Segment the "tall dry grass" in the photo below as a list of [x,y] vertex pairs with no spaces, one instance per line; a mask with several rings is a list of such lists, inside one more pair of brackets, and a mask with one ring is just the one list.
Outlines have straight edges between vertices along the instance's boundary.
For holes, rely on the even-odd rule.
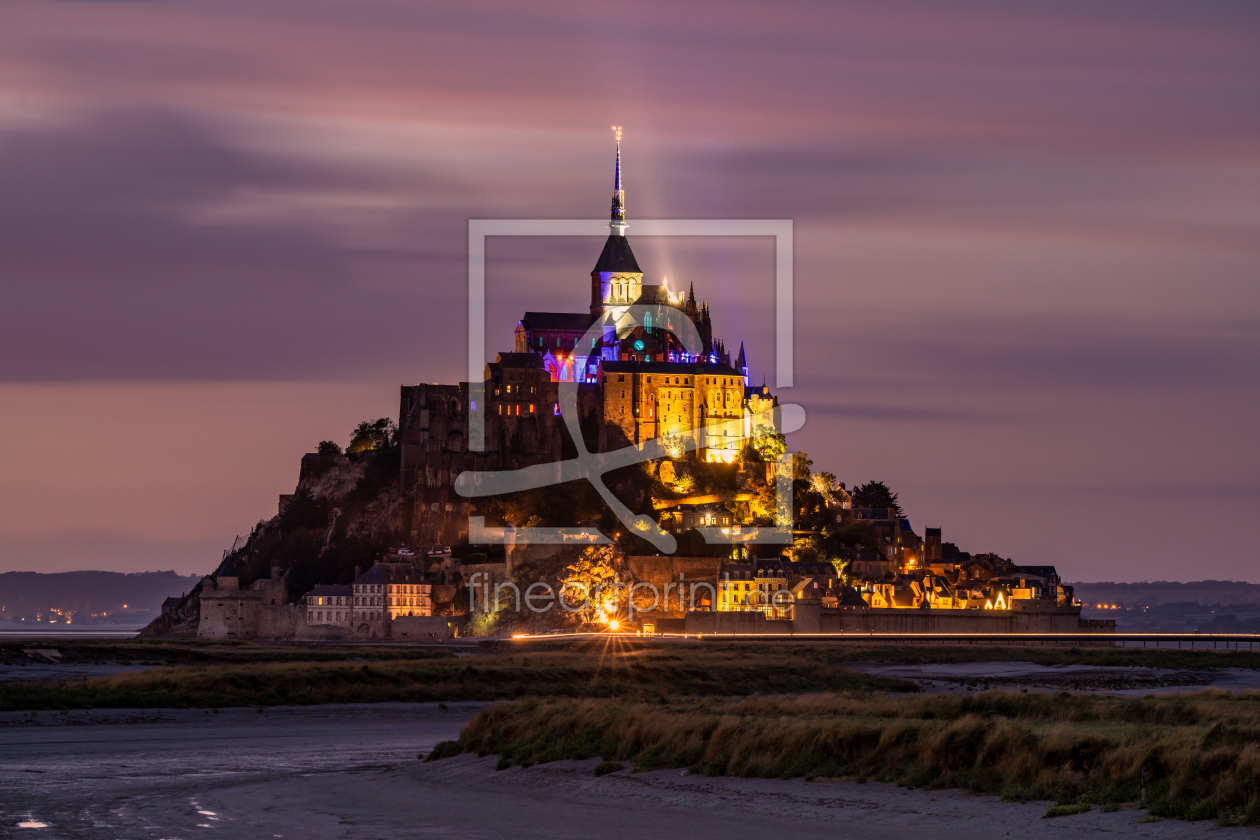
[[1260,820],[1260,694],[1232,695],[1208,692],[1183,697],[1142,698],[988,692],[970,696],[898,697],[851,694],[656,703],[616,700],[533,699],[494,706],[480,713],[455,742],[440,744],[431,759],[469,751],[501,755],[500,766],[599,756],[611,761],[632,761],[639,769],[686,768],[702,774],[783,778],[844,777],[871,778],[918,787],[957,787],[1010,799],[1087,800],[1105,804],[1142,801],[1156,815],[1192,819],[1217,818],[1227,823],[1253,824]]

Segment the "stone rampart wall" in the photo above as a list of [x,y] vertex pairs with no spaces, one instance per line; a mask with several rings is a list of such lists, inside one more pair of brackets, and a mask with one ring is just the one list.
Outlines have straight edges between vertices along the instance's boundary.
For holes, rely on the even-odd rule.
[[774,634],[797,633],[946,633],[1010,634],[1027,633],[1082,633],[1079,623],[1079,609],[1066,607],[1034,611],[892,609],[874,608],[845,610],[827,609],[806,603],[797,605],[796,621],[768,621],[760,612],[689,612],[686,616],[686,633],[757,633]]

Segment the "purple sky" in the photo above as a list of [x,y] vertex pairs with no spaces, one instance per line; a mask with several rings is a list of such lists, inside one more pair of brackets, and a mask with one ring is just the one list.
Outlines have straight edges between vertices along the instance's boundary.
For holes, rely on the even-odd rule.
[[[293,490],[300,455],[365,418],[396,414],[398,384],[461,379],[467,219],[593,217],[607,213],[612,163],[611,124],[623,125],[629,231],[648,280],[695,285],[730,346],[746,339],[756,377],[773,374],[770,240],[636,240],[635,217],[795,219],[797,387],[779,396],[807,407],[809,422],[789,443],[849,483],[881,478],[898,490],[916,530],[935,525],[963,548],[1056,565],[1068,580],[1259,579],[1260,373],[1260,5],[1244,2],[719,3],[426,4],[407,0],[156,2],[6,0],[0,21],[0,569],[209,570],[233,537],[274,512],[278,494]],[[488,350],[507,349],[521,309],[583,310],[599,240],[492,241]]]

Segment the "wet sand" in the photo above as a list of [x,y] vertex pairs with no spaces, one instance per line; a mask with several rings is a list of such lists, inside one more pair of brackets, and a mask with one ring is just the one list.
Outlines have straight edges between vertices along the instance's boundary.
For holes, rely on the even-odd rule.
[[1138,822],[1142,812],[1126,810],[1043,820],[1046,803],[1013,804],[951,791],[906,790],[889,785],[696,777],[679,771],[593,775],[595,761],[561,762],[495,772],[496,759],[464,756],[433,763],[418,762],[415,755],[454,735],[482,704],[452,703],[445,711],[434,704],[392,704],[211,712],[184,710],[0,714],[0,837],[117,838],[183,838],[206,836],[253,838],[547,838],[551,840],[602,838],[796,838],[844,835],[919,840],[928,832],[941,838],[1074,837],[1106,832],[1152,838],[1256,838],[1253,829],[1218,829],[1214,823]]
[[1122,696],[1140,696],[1212,689],[1231,691],[1260,691],[1260,670],[1230,668],[1226,669],[1184,670],[1120,666],[1061,665],[1049,666],[1025,662],[974,662],[907,665],[899,662],[846,662],[843,667],[869,674],[903,679],[915,682],[928,692],[958,692],[983,688],[1104,693]]

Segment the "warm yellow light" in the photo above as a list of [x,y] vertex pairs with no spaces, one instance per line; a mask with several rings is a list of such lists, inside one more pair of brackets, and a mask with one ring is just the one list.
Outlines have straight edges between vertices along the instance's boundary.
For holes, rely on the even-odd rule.
[[619,620],[614,619],[609,622],[609,628],[614,631],[618,630],[620,625]]

